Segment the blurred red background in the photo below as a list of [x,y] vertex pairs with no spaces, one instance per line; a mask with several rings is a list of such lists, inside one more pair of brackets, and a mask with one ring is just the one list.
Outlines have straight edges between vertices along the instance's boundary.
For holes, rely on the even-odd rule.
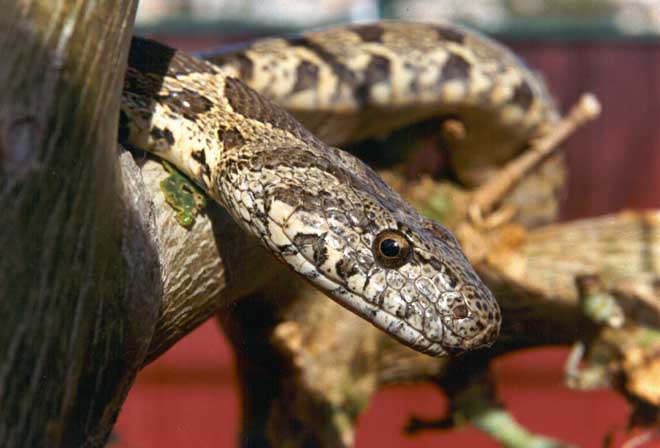
[[[509,45],[544,75],[559,104],[566,110],[585,90],[595,93],[603,104],[602,118],[579,131],[566,146],[570,168],[569,189],[562,208],[562,219],[568,220],[620,211],[627,208],[660,208],[660,45],[641,42],[595,42],[509,41]],[[118,447],[228,447],[236,445],[239,422],[239,405],[231,352],[215,322],[207,322],[142,372],[127,399],[115,429]],[[627,405],[621,397],[609,391],[583,392],[569,391],[562,386],[562,369],[568,349],[557,347],[517,353],[498,360],[495,371],[502,400],[517,419],[530,430],[586,447],[599,447],[608,434],[613,437],[613,446],[621,446],[631,435],[626,432]],[[471,428],[442,432],[425,432],[409,437],[401,431],[410,416],[439,417],[443,415],[445,402],[441,394],[429,386],[388,387],[376,395],[358,422],[356,447],[498,446],[495,442]],[[213,39],[184,40],[162,38],[166,42],[181,49],[198,49],[218,42]],[[644,447],[660,446],[660,442],[650,442]]]

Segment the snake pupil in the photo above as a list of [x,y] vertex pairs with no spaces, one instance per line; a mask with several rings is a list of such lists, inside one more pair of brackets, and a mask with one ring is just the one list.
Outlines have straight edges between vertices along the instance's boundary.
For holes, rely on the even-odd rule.
[[400,253],[401,249],[398,242],[392,239],[386,239],[381,242],[380,247],[381,252],[384,256],[389,257],[396,257]]

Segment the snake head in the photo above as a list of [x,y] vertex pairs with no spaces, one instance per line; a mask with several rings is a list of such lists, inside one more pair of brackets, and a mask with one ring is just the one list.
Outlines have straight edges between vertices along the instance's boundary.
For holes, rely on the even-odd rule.
[[[458,242],[449,230],[434,221],[417,216],[413,220],[410,209],[405,211],[403,219],[400,213],[394,213],[392,223],[373,230],[373,240],[369,236],[364,240],[370,247],[373,262],[368,270],[366,286],[355,282],[351,294],[359,293],[361,298],[371,306],[364,305],[367,316],[371,313],[373,323],[405,344],[419,351],[435,356],[447,355],[492,345],[499,333],[501,318],[499,307],[494,297],[478,276],[466,258]],[[371,258],[364,252],[365,260],[371,263]],[[352,282],[350,275],[346,280],[350,287]]]
[[[279,148],[275,154],[256,156],[241,165],[248,170],[237,176],[235,183],[254,186],[249,190],[227,198],[226,203],[278,258],[340,304],[359,315],[413,349],[436,356],[456,353],[492,344],[499,332],[501,318],[497,302],[470,265],[456,240],[446,228],[422,216],[384,183],[371,169],[350,155],[329,147],[316,154],[300,148]],[[245,210],[246,204],[259,211],[255,220]],[[222,179],[231,179],[234,169],[230,169]]]

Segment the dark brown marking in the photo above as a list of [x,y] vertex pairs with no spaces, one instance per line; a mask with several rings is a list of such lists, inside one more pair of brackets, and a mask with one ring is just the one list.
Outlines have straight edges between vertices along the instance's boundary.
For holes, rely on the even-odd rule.
[[265,197],[265,210],[266,214],[269,214],[272,204],[276,202],[281,202],[295,207],[304,203],[306,199],[310,197],[311,195],[304,191],[299,187],[292,187],[290,188],[275,188],[269,195]]
[[123,87],[125,92],[132,93],[145,98],[139,98],[136,100],[145,103],[156,96],[162,83],[162,76],[149,75],[129,66],[127,69]]
[[182,89],[184,90],[171,92],[168,96],[159,98],[162,101],[167,101],[170,106],[176,111],[182,115],[187,119],[192,121],[196,121],[199,115],[208,112],[213,106],[213,102],[200,93],[187,89]]
[[314,262],[315,266],[322,266],[328,258],[328,251],[326,246],[323,242],[325,237],[325,233],[318,239],[319,243],[315,246],[314,251]]
[[150,132],[150,134],[154,139],[158,140],[162,139],[166,140],[171,147],[175,142],[175,140],[172,133],[169,129],[165,128],[166,129],[161,129],[155,126],[153,126]]
[[390,75],[390,61],[385,57],[374,55],[372,57],[364,71],[364,80],[355,88],[354,95],[358,103],[362,105],[369,104],[370,87],[380,82],[384,82],[388,80]]
[[316,240],[318,240],[318,235],[314,234],[306,233],[297,233],[293,238],[293,242],[298,248],[302,248],[304,246],[313,246],[316,244]]
[[440,83],[451,80],[457,79],[462,80],[467,78],[470,70],[470,64],[461,56],[454,53],[451,53],[443,68],[439,80]]
[[411,92],[415,94],[419,92],[419,76],[420,72],[419,67],[413,64],[408,61],[404,62],[404,68],[412,74],[408,87]]
[[318,147],[324,145],[293,118],[290,114],[260,95],[237,79],[232,77],[227,77],[225,84],[225,95],[230,105],[234,111],[248,118],[267,123],[278,129],[284,130],[292,134],[302,141],[312,146]]
[[205,156],[205,151],[201,150],[196,150],[198,151],[192,151],[191,153],[191,157],[199,163],[201,164],[205,164],[206,163]]
[[206,162],[205,157],[205,151],[203,150],[198,150],[196,151],[192,151],[191,153],[191,157],[198,162],[202,169],[202,173],[207,176],[210,177],[211,173],[210,168]]
[[452,269],[448,268],[447,267],[444,273],[444,274],[451,288],[455,288],[457,286],[458,282],[458,278],[456,274],[454,273]]
[[[315,167],[324,172],[334,177],[341,183],[347,185],[352,185],[358,189],[362,189],[366,188],[363,182],[353,173],[319,154],[297,147],[281,147],[266,151],[256,151],[249,159],[249,166],[251,170],[260,171],[265,168],[268,169],[276,169],[280,166],[285,166],[304,169]],[[310,201],[317,202],[324,200],[324,195],[322,194],[309,198]],[[326,150],[331,151],[331,148],[325,148]]]
[[337,274],[341,279],[346,280],[350,277],[358,273],[357,267],[355,263],[353,263],[348,259],[341,259],[335,264],[335,269]]
[[323,265],[328,258],[328,252],[324,240],[327,233],[321,235],[297,233],[294,237],[293,242],[302,253],[302,246],[311,246],[313,253],[313,262],[316,267]]
[[346,66],[340,62],[334,54],[330,52],[322,46],[312,41],[305,37],[298,37],[289,40],[289,44],[292,46],[303,47],[308,49],[316,54],[328,64],[340,81],[354,86],[357,82],[356,75]]
[[313,64],[308,61],[302,61],[298,66],[296,70],[296,81],[291,93],[294,93],[305,90],[309,88],[315,87],[317,85],[319,76],[318,72],[319,70],[317,66]]
[[254,63],[244,52],[250,45],[240,44],[239,45],[230,47],[219,54],[211,53],[201,56],[214,64],[221,66],[232,66],[238,68],[240,79],[247,81],[253,77],[254,71]]
[[369,63],[365,69],[365,74],[366,82],[372,85],[381,82],[388,81],[390,77],[390,60],[382,56],[374,55],[371,59]]
[[296,248],[293,244],[287,244],[278,246],[277,247],[282,257],[287,256],[296,255],[298,252]]
[[230,129],[223,127],[219,127],[217,131],[217,135],[218,139],[222,143],[225,150],[229,150],[238,147],[245,145],[245,139],[242,134],[238,130],[234,129]]
[[440,26],[434,26],[435,30],[440,40],[452,42],[460,44],[464,43],[465,35],[459,31],[453,28]]
[[525,111],[530,107],[533,101],[534,94],[529,84],[523,79],[520,84],[515,88],[511,103],[515,104]]
[[212,106],[212,101],[197,92],[185,89],[178,92],[172,92],[166,96],[159,96],[164,76],[170,76],[174,77],[181,74],[200,73],[217,73],[217,71],[211,64],[175,50],[154,41],[140,38],[134,38],[130,49],[128,65],[123,91],[138,94],[145,103],[144,107],[148,110],[148,100],[153,99],[167,102],[179,114],[192,121],[196,120],[198,114],[208,111]]
[[367,25],[359,25],[351,28],[351,31],[355,32],[365,42],[382,42],[382,36],[384,33],[384,29],[378,25],[369,24]]

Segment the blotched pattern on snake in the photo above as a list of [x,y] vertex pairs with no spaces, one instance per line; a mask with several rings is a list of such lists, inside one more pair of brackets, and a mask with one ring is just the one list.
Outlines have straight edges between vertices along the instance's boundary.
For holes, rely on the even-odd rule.
[[[380,133],[383,125],[401,124],[448,109],[486,108],[499,118],[497,123],[530,134],[552,112],[543,105],[546,95],[540,83],[509,52],[489,40],[449,24],[385,23],[331,29],[286,39],[266,39],[215,56],[213,64],[145,39],[133,39],[124,89],[120,121],[120,142],[147,150],[173,163],[227,210],[245,230],[259,239],[272,254],[338,302],[414,349],[433,355],[442,355],[493,344],[502,320],[496,300],[471,267],[454,236],[443,226],[420,215],[360,160],[323,142],[267,96],[285,106],[330,144],[353,140]],[[392,108],[392,113],[373,121],[357,118],[373,107]]]

